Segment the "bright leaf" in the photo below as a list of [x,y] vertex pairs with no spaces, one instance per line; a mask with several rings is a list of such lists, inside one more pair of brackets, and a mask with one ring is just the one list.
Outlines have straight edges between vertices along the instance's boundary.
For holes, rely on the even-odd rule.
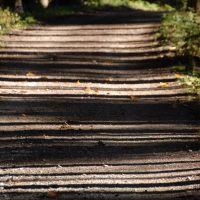
[[169,85],[169,83],[161,82],[160,83],[159,87],[164,88],[168,87]]
[[26,76],[31,77],[35,76],[35,74],[31,72],[28,72],[26,75]]

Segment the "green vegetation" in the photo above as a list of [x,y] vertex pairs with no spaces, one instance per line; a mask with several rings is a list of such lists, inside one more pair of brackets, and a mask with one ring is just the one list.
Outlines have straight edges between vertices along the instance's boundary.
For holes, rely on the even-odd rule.
[[191,57],[195,56],[199,57],[200,55],[200,19],[195,12],[191,11],[177,11],[175,12],[169,13],[164,15],[160,30],[160,32],[159,36],[163,44],[166,45],[173,47],[176,49],[176,55],[181,56]]
[[[0,19],[0,32],[3,33],[8,31],[13,28],[18,27],[22,27],[34,22],[34,18],[38,21],[42,21],[49,18],[60,17],[75,13],[80,10],[94,8],[100,8],[106,6],[122,6],[135,9],[149,10],[154,11],[173,10],[175,5],[182,5],[182,0],[176,0],[175,4],[173,0],[114,0],[65,0],[61,1],[55,0],[51,0],[49,6],[45,9],[41,4],[41,0],[33,1],[23,1],[23,6],[26,13],[23,15],[27,17],[22,17],[18,14],[16,14],[7,9],[0,9],[0,16],[2,16],[2,19]],[[4,7],[8,7],[14,9],[15,5],[15,1],[9,0],[10,1],[0,0],[0,6]]]
[[15,9],[11,6],[9,5],[1,6],[3,7],[8,6],[8,8],[4,8],[4,9],[0,7],[0,17],[1,15],[0,22],[0,34],[4,34],[15,28],[24,28],[31,24],[41,21],[45,20],[46,19],[60,17],[72,14],[77,10],[79,9],[79,6],[75,7],[71,5],[55,5],[51,6],[46,9],[43,8],[38,2],[39,1],[33,1],[31,2],[24,2],[25,9],[25,13],[23,14],[19,14],[13,11]]
[[0,34],[2,34],[6,33],[12,29],[15,28],[21,28],[25,27],[30,24],[35,22],[35,21],[32,17],[28,16],[23,18],[18,14],[13,12],[8,9],[1,9],[0,7]]
[[179,77],[180,81],[190,87],[191,91],[200,96],[200,74],[196,72],[199,70],[200,64],[200,16],[194,11],[195,5],[192,9],[189,5],[187,0],[182,0],[182,6],[176,11],[164,14],[160,29],[158,36],[162,44],[168,46],[174,50],[171,55],[174,56],[175,60],[179,63],[179,66],[174,67],[175,71],[181,72],[182,76]]
[[1,15],[0,22],[0,33],[4,33],[11,29],[12,28],[16,27],[20,23],[20,19],[21,19],[19,15],[10,11],[11,10],[6,9],[4,10],[0,8],[0,17]]
[[200,94],[200,75],[198,74],[194,75],[187,75],[183,76],[182,80],[185,84],[191,88],[194,93],[198,95],[199,98]]
[[189,88],[191,92],[197,95],[198,99],[200,99],[200,74],[196,72],[194,73],[188,73],[184,72],[180,74],[176,74],[177,77],[179,81]]
[[173,10],[173,8],[167,4],[155,3],[145,0],[87,0],[83,3],[87,6],[96,7],[113,6],[117,7],[118,6],[124,6],[129,8],[138,9],[147,10],[156,11]]
[[200,71],[194,70],[196,69],[190,70],[188,71],[186,66],[182,64],[183,65],[177,65],[173,67],[173,69],[176,73],[175,75],[178,80],[183,84],[189,88],[191,92],[197,95],[198,99],[200,99]]

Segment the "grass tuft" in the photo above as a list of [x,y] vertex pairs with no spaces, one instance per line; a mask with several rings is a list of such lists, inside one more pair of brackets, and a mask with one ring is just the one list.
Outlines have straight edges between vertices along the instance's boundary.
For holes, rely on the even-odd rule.
[[0,8],[0,34],[4,34],[10,31],[15,28],[23,28],[29,25],[30,24],[35,23],[35,19],[34,18],[30,16],[24,17],[22,17],[18,14],[9,10],[10,9],[4,9]]

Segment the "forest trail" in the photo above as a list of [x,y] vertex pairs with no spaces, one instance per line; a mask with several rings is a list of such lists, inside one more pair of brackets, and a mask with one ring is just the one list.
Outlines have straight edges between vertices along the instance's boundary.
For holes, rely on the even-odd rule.
[[1,36],[0,61],[0,195],[1,200],[78,199],[132,199],[136,200],[151,199],[181,199],[194,200],[200,198],[200,150],[198,105],[195,101],[195,96],[177,80],[177,74],[173,71],[172,62],[162,57],[168,52],[155,41],[155,35],[160,23],[160,13],[114,9],[87,13],[81,13],[61,19],[54,19],[48,24],[32,26],[25,30],[17,30],[8,35]]

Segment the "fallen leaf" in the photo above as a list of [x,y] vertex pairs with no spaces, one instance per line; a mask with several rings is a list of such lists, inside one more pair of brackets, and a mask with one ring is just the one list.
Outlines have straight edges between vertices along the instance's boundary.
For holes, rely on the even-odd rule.
[[174,47],[170,46],[172,47],[169,47],[169,50],[176,50],[178,48]]
[[99,88],[95,88],[95,92],[98,93],[99,93],[100,89]]
[[53,191],[49,191],[47,194],[47,197],[52,198],[57,198],[58,196],[58,192]]
[[14,182],[14,178],[12,177],[8,177],[6,181],[7,182]]
[[20,115],[23,117],[27,117],[27,115],[25,114]]
[[188,181],[191,181],[192,179],[193,178],[189,176],[185,179]]
[[87,91],[88,93],[93,91],[92,90],[90,87],[87,87],[84,89],[86,93]]
[[50,137],[47,135],[43,135],[44,139],[48,139]]
[[32,72],[28,72],[26,75],[26,76],[30,77],[37,76]]
[[67,129],[71,127],[66,121],[65,124],[64,124],[59,128],[62,129]]
[[159,87],[164,88],[168,87],[169,85],[169,84],[164,82],[160,82],[160,83]]
[[138,99],[138,97],[136,96],[130,96],[130,99],[133,101],[137,101]]
[[110,77],[105,80],[109,81],[113,81],[113,79],[114,78]]
[[175,77],[178,79],[182,77],[182,75],[180,74],[175,74]]

